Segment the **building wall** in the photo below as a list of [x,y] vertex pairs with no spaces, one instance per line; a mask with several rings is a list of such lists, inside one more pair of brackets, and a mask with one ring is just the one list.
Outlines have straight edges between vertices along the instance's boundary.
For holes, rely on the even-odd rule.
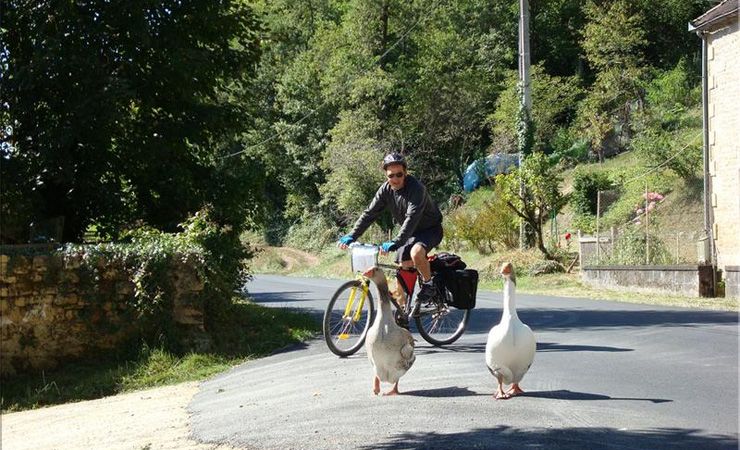
[[718,268],[723,269],[727,266],[740,266],[740,32],[737,19],[728,26],[708,34],[708,74],[709,144],[711,187],[711,197],[714,220],[714,229]]

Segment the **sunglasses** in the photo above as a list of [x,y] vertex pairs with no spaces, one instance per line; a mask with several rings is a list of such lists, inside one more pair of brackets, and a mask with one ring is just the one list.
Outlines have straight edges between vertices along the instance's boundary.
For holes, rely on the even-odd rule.
[[398,178],[403,178],[405,174],[403,172],[399,172],[397,173],[387,174],[387,178],[389,179]]

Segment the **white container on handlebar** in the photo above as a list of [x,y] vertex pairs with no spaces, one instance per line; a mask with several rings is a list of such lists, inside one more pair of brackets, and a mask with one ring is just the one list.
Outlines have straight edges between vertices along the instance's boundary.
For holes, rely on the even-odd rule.
[[378,262],[379,247],[373,245],[359,244],[351,244],[351,266],[353,272],[364,272],[376,266]]

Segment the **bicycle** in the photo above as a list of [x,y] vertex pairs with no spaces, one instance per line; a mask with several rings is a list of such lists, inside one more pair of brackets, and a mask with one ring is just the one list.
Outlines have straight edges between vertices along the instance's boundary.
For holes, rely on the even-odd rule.
[[[417,329],[422,338],[434,346],[441,346],[453,343],[465,333],[471,310],[451,308],[452,299],[450,291],[435,282],[436,294],[431,301],[424,304],[415,300],[414,288],[418,278],[418,273],[415,268],[404,268],[396,265],[377,263],[378,245],[355,244],[349,245],[352,253],[352,271],[360,273],[356,279],[347,282],[340,286],[331,298],[324,315],[323,324],[323,334],[328,347],[335,354],[341,357],[346,357],[355,353],[363,346],[367,332],[375,317],[375,307],[370,287],[370,280],[360,274],[365,270],[374,266],[381,269],[394,270],[397,283],[402,289],[406,299],[401,306],[393,295],[390,301],[395,309],[396,323],[407,328],[412,317]],[[359,257],[357,253],[365,253]]]

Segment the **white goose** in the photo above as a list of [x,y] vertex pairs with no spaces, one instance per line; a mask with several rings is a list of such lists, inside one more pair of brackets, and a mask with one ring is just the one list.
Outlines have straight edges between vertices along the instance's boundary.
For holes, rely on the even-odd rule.
[[384,395],[398,395],[398,380],[405,374],[415,361],[414,350],[414,339],[409,331],[397,325],[392,312],[390,296],[386,278],[382,271],[376,268],[372,268],[363,274],[376,284],[380,298],[379,312],[367,334],[366,345],[368,356],[375,370],[375,375],[373,385],[373,392],[377,395],[380,391],[380,381],[393,383],[393,388]]
[[[530,328],[519,319],[515,305],[515,291],[516,281],[512,263],[506,262],[502,265],[501,272],[504,278],[504,307],[501,322],[490,330],[486,347],[486,362],[489,370],[498,381],[498,389],[493,396],[498,399],[506,399],[524,392],[520,389],[519,384],[533,362],[536,351],[536,343],[534,334]],[[511,388],[505,393],[503,389],[503,384],[511,384]]]

